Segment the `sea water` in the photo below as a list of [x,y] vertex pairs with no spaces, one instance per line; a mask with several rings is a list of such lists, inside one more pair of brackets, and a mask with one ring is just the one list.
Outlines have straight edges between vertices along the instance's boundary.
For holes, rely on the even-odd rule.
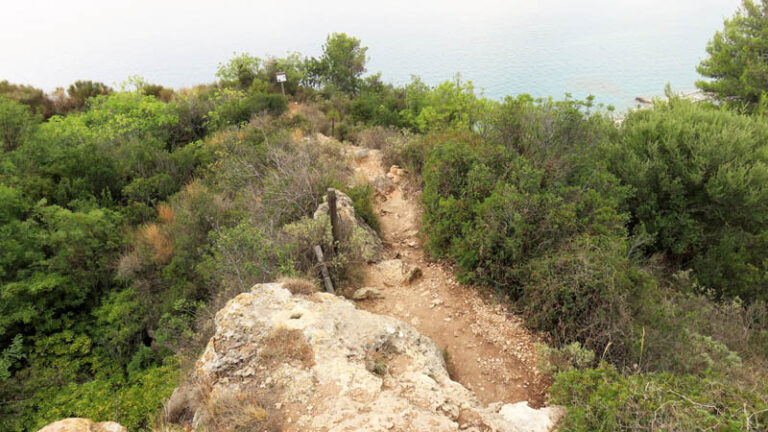
[[189,0],[57,1],[33,0],[4,4],[4,22],[0,30],[0,78],[53,90],[81,78],[116,84],[135,74],[149,81],[177,88],[215,80],[216,67],[236,51],[261,56],[296,51],[317,57],[328,32],[344,32],[359,38],[369,49],[368,73],[381,72],[384,80],[400,84],[408,82],[414,73],[432,85],[461,74],[463,80],[471,80],[485,96],[495,99],[522,93],[561,98],[568,92],[579,99],[593,93],[598,101],[622,109],[632,106],[635,98],[661,95],[667,82],[678,92],[692,91],[697,78],[696,66],[706,55],[706,43],[738,7],[740,0],[484,0],[462,1],[428,0],[353,1],[349,0],[197,1]]

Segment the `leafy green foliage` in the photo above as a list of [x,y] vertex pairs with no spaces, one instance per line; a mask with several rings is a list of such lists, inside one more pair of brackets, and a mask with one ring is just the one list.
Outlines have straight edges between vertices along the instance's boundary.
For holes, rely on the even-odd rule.
[[697,68],[698,72],[713,81],[700,80],[696,84],[700,89],[713,94],[721,100],[754,106],[758,104],[768,89],[768,67],[765,62],[768,55],[768,41],[765,36],[768,25],[768,3],[764,0],[744,0],[740,9],[733,17],[725,20],[723,30],[717,32],[707,46],[709,57],[701,62]]
[[37,396],[42,403],[39,410],[28,426],[32,429],[36,429],[63,418],[72,417],[84,417],[98,421],[118,419],[122,425],[133,430],[149,430],[155,417],[159,416],[163,401],[167,399],[178,384],[179,374],[178,364],[170,363],[166,365],[153,366],[140,371],[126,379],[97,379],[79,384],[71,383],[61,389],[51,388],[42,392]]
[[656,239],[647,252],[663,251],[675,262],[694,270],[698,283],[724,297],[740,296],[745,299],[767,299],[768,283],[765,279],[768,231],[768,147],[764,144],[768,138],[768,127],[760,120],[722,110],[716,110],[674,98],[668,103],[659,105],[654,109],[635,112],[628,117],[622,129],[620,141],[606,146],[604,151],[611,171],[636,191],[628,202],[633,218],[632,229],[645,231]]
[[363,184],[354,186],[345,190],[345,192],[350,198],[352,200],[356,215],[360,216],[368,226],[374,229],[378,233],[380,229],[378,216],[373,206],[375,190],[370,184]]
[[261,59],[245,53],[238,55],[234,52],[235,56],[226,63],[220,64],[216,75],[222,80],[228,82],[236,84],[238,88],[245,90],[249,88],[258,74],[261,64]]
[[[282,275],[316,277],[315,245],[334,248],[328,217],[311,218],[328,187],[350,183],[339,145],[315,138],[317,131],[383,150],[385,162],[405,168],[417,185],[423,175],[424,227],[431,253],[456,261],[462,281],[490,286],[554,345],[542,351],[555,378],[551,402],[569,405],[563,430],[666,429],[760,430],[766,428],[765,365],[768,347],[766,191],[766,127],[760,119],[675,99],[629,115],[619,128],[593,99],[556,101],[523,95],[496,103],[477,96],[471,83],[456,79],[431,87],[416,77],[402,88],[382,83],[379,74],[364,78],[366,50],[356,37],[329,35],[321,59],[304,59],[298,54],[263,60],[243,53],[219,67],[218,83],[175,92],[132,77],[136,92],[116,92],[99,83],[79,82],[48,97],[34,88],[0,83],[0,297],[0,431],[34,430],[66,415],[118,421],[132,430],[150,429],[162,403],[179,381],[181,359],[195,358],[211,334],[211,316],[234,294]],[[351,229],[328,261],[334,279],[353,280],[355,267],[372,257],[370,232]],[[753,32],[764,20],[749,1],[742,16],[726,23],[726,34],[711,44],[707,68],[727,51],[733,31]],[[360,216],[376,229],[372,186],[344,187]],[[750,73],[738,79],[749,90],[734,97],[752,102],[761,84],[760,66],[748,62]],[[286,95],[317,102],[298,106],[286,117],[287,103],[273,77],[277,71],[287,72]],[[734,62],[761,53],[757,42],[747,56],[731,56]]]
[[451,128],[467,130],[472,130],[482,114],[485,101],[476,97],[474,93],[474,85],[470,82],[462,83],[459,75],[454,81],[446,81],[438,85],[432,90],[419,85],[418,79],[408,87],[406,97],[409,102],[414,100],[418,101],[410,106],[403,113],[407,123],[414,125],[420,132],[427,132]]
[[29,138],[39,122],[39,119],[32,114],[32,110],[28,107],[3,96],[0,96],[0,148],[4,151],[13,151]]
[[551,402],[568,406],[568,414],[558,427],[563,431],[607,431],[644,429],[649,430],[662,429],[672,431],[709,430],[732,431],[762,431],[768,424],[768,383],[763,375],[754,387],[735,384],[724,377],[710,376],[704,379],[688,375],[654,374],[640,374],[624,375],[607,364],[595,369],[575,370],[559,374],[549,393]]
[[[140,389],[144,380],[132,381],[129,364],[139,364],[137,372],[156,366],[170,352],[139,350],[152,319],[145,304],[136,300],[136,289],[123,287],[115,278],[114,265],[128,240],[124,224],[154,218],[154,204],[176,192],[200,163],[197,145],[171,146],[169,130],[178,120],[173,110],[153,97],[130,92],[90,98],[86,111],[62,117],[55,116],[39,126],[29,128],[15,146],[4,154],[0,182],[0,285],[0,346],[3,352],[0,415],[3,430],[35,429],[59,414],[109,416],[145,428],[147,415],[159,407],[161,395],[145,399],[147,405],[115,409],[116,404],[136,404],[140,399],[96,403],[100,391],[113,396],[135,384]],[[176,383],[163,381],[167,388]],[[39,410],[48,405],[47,414]],[[134,390],[134,399],[142,390]]]
[[287,110],[287,101],[282,95],[259,92],[258,88],[249,93],[224,89],[214,94],[214,110],[208,113],[206,127],[211,130],[221,129],[231,124],[241,125],[251,120],[252,116],[266,114],[278,116]]
[[405,107],[405,93],[402,89],[398,89],[391,85],[382,83],[380,79],[380,73],[367,78],[362,81],[360,93],[352,101],[350,105],[349,112],[350,116],[356,121],[371,125],[386,126],[405,126],[401,119],[400,113]]
[[[276,93],[280,92],[284,89],[285,93],[289,95],[296,95],[304,90],[301,85],[307,73],[304,66],[304,60],[298,52],[290,53],[285,57],[269,57],[263,61],[263,67],[259,76],[262,81],[269,83],[269,92]],[[286,82],[281,86],[276,79],[276,73],[281,72],[286,73]]]
[[22,345],[23,341],[22,335],[18,334],[14,338],[10,345],[0,353],[0,382],[4,381],[11,377],[11,369],[16,362],[24,358],[23,347]]
[[327,37],[326,42],[323,46],[323,55],[318,59],[313,58],[307,61],[308,80],[313,83],[319,83],[330,85],[348,95],[356,94],[360,86],[360,76],[365,72],[365,68],[367,47],[363,47],[360,40],[342,33],[333,33]]

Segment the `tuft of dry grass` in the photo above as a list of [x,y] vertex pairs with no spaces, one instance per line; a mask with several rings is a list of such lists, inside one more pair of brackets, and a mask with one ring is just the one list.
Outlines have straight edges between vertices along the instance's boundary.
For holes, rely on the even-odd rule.
[[226,392],[209,399],[207,406],[209,424],[207,430],[220,431],[248,431],[279,430],[279,425],[272,424],[270,417],[265,409],[261,406],[259,398],[255,395],[239,393]]
[[157,205],[158,218],[162,223],[166,225],[170,225],[174,220],[174,212],[172,208],[168,205],[163,203]]
[[[208,386],[198,386],[201,398],[196,403],[189,407],[192,412],[196,412],[195,418],[198,422],[197,429],[209,432],[250,432],[254,431],[275,432],[282,430],[282,417],[279,412],[273,409],[274,401],[274,396],[263,392],[248,390],[227,389],[212,392]],[[188,418],[177,422],[166,418],[162,429],[169,430],[178,430],[172,424],[177,424],[183,427],[183,430],[191,430],[191,422]]]
[[155,264],[161,265],[169,263],[173,255],[173,244],[171,240],[164,230],[159,225],[154,223],[150,223],[141,228],[139,232],[139,236],[143,244],[149,248],[153,256]]
[[131,276],[136,273],[141,269],[141,262],[136,253],[132,251],[132,252],[124,254],[119,258],[117,266],[117,278],[126,280],[131,278]]
[[303,139],[304,137],[304,133],[301,129],[297,128],[296,128],[292,130],[291,135],[291,139],[294,141],[299,141]]
[[266,363],[271,368],[279,365],[288,361],[296,361],[300,363],[305,367],[310,367],[315,364],[314,353],[302,331],[294,329],[278,328],[263,340],[261,350],[259,354],[260,359]]
[[284,288],[288,289],[292,294],[297,295],[310,295],[318,291],[317,287],[313,281],[307,279],[297,278],[281,278],[278,282],[282,284]]

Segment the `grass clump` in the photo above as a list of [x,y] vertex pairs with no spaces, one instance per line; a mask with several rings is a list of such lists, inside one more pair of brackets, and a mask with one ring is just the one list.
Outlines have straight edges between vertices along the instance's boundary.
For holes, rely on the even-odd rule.
[[301,330],[281,328],[278,328],[264,339],[259,353],[260,359],[271,367],[276,367],[283,363],[290,361],[294,361],[299,363],[305,367],[310,367],[314,365],[314,352],[305,337]]
[[281,278],[278,282],[282,284],[284,288],[288,289],[292,294],[297,295],[310,295],[318,291],[317,287],[315,282],[307,279],[299,278],[291,277],[293,278]]

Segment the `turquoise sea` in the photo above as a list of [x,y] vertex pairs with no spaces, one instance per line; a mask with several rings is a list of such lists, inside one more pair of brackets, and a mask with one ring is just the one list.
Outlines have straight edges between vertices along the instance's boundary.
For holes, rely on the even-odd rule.
[[234,50],[260,56],[295,51],[318,56],[326,34],[336,31],[355,35],[369,47],[369,72],[381,72],[385,80],[401,84],[417,73],[431,85],[453,77],[458,71],[492,99],[520,93],[561,98],[567,91],[579,98],[593,93],[602,102],[622,109],[633,105],[634,98],[661,95],[667,82],[680,92],[692,91],[697,77],[695,67],[704,56],[706,43],[740,4],[740,0],[532,0],[418,1],[282,0],[264,1],[226,0],[201,2],[188,0],[58,1],[31,0],[4,4],[4,22],[0,29],[0,79],[35,85],[50,90],[78,79],[92,79],[114,84],[138,74],[153,82],[176,87],[214,81],[217,64],[229,58]]

